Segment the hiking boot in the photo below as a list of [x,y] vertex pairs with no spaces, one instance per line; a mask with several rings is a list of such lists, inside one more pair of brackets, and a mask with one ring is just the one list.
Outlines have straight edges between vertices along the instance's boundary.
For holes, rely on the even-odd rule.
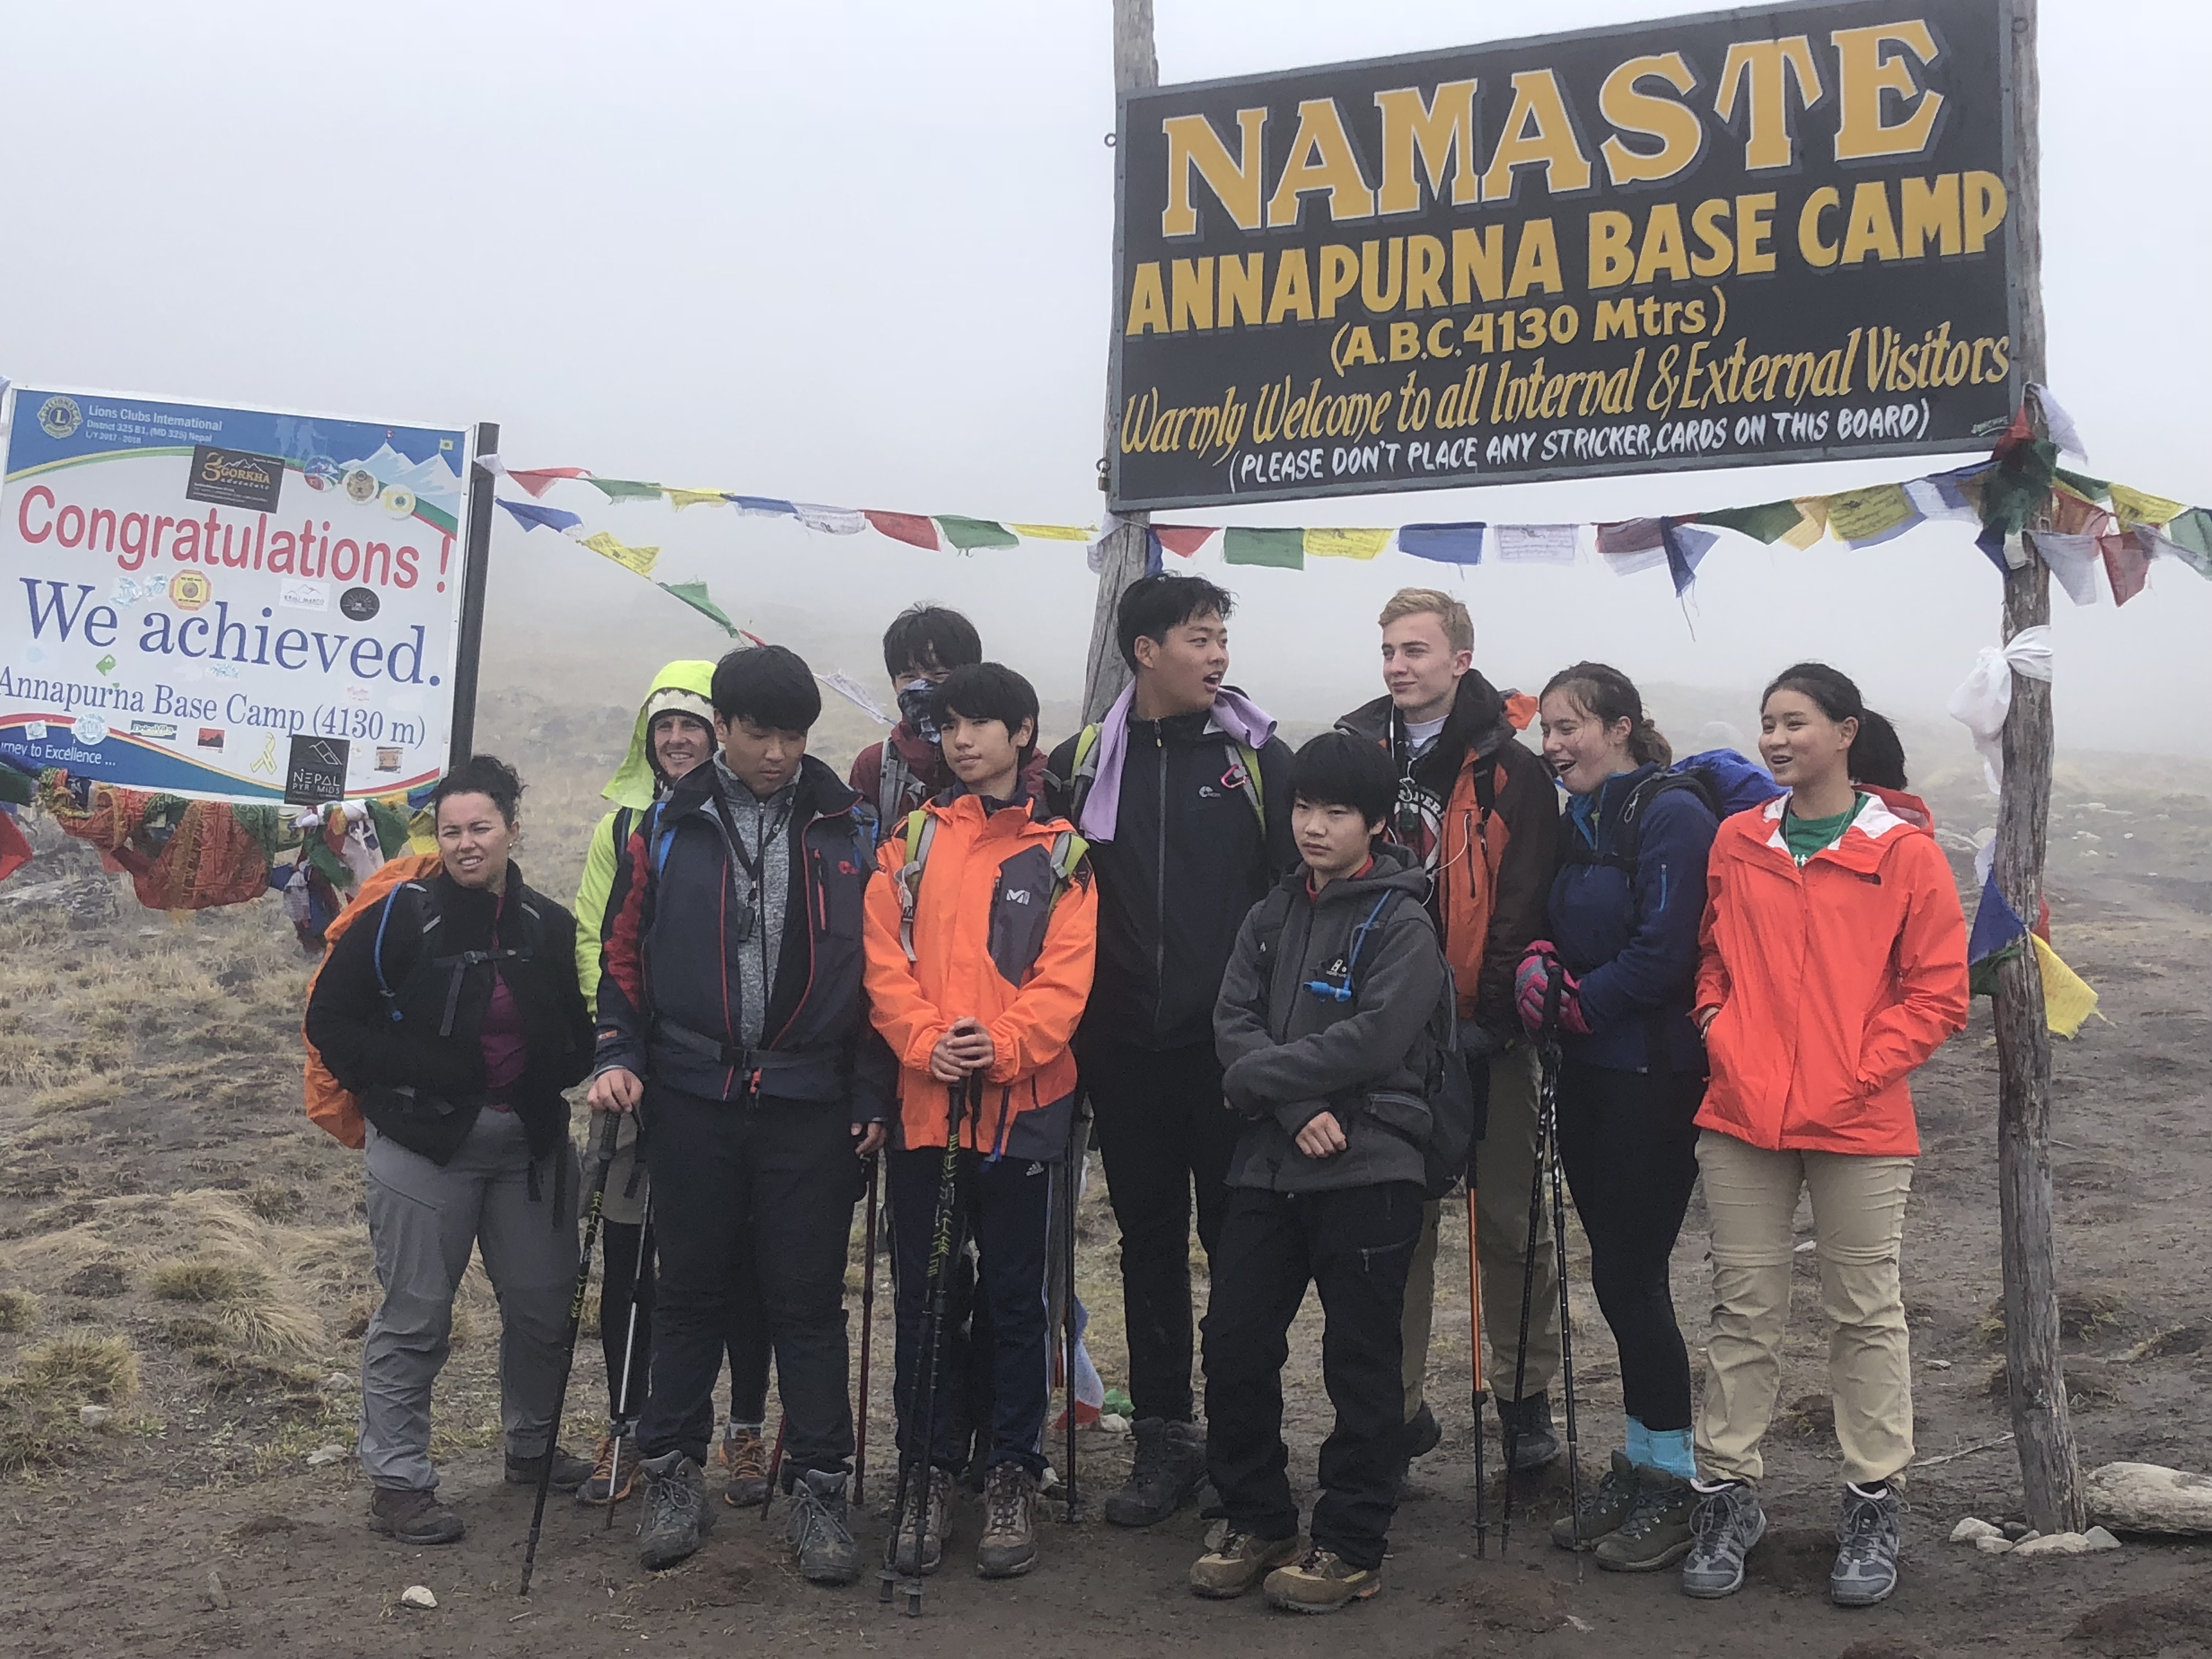
[[[1579,1549],[1585,1553],[1595,1549],[1600,1541],[1618,1529],[1628,1516],[1636,1502],[1638,1488],[1637,1469],[1623,1451],[1613,1451],[1609,1468],[1593,1490],[1584,1494],[1579,1508]],[[1550,1534],[1556,1547],[1571,1551],[1577,1548],[1576,1513],[1554,1519]]]
[[955,1477],[951,1471],[933,1468],[929,1471],[919,1558],[917,1561],[911,1497],[908,1508],[893,1518],[897,1529],[894,1565],[900,1573],[926,1575],[936,1571],[941,1562],[943,1548],[949,1537],[950,1510]]
[[455,1511],[439,1502],[434,1490],[379,1487],[374,1492],[368,1515],[369,1528],[405,1544],[435,1545],[459,1541],[465,1532],[464,1522]]
[[1896,1588],[1901,1542],[1899,1523],[1901,1502],[1893,1486],[1869,1495],[1847,1484],[1842,1497],[1838,1526],[1839,1550],[1830,1576],[1830,1595],[1834,1605],[1850,1607],[1872,1606],[1887,1599]]
[[859,1576],[859,1550],[850,1531],[848,1505],[849,1477],[842,1471],[806,1471],[792,1486],[785,1540],[793,1550],[800,1575],[811,1583],[830,1585],[850,1584]]
[[565,1494],[577,1492],[595,1471],[593,1463],[555,1446],[544,1455],[520,1457],[509,1453],[505,1459],[504,1480],[507,1485],[534,1486],[538,1483],[546,1456],[550,1456],[553,1463],[550,1490]]
[[763,1506],[769,1500],[770,1448],[760,1426],[733,1424],[728,1425],[714,1454],[731,1476],[723,1497],[729,1505],[741,1509]]
[[1689,1553],[1692,1543],[1692,1518],[1698,1507],[1698,1497],[1687,1480],[1648,1465],[1632,1470],[1636,1485],[1634,1504],[1619,1528],[1595,1547],[1596,1564],[1603,1570],[1628,1572],[1656,1571],[1671,1565]]
[[1299,1559],[1276,1568],[1264,1579],[1267,1601],[1276,1608],[1306,1613],[1323,1613],[1336,1611],[1352,1602],[1370,1599],[1382,1589],[1381,1569],[1358,1569],[1325,1548],[1315,1545]]
[[1441,1426],[1429,1405],[1425,1401],[1413,1418],[1403,1425],[1401,1454],[1408,1463],[1435,1449],[1442,1440]]
[[1234,1599],[1258,1586],[1273,1569],[1291,1564],[1299,1554],[1297,1535],[1267,1540],[1231,1526],[1224,1531],[1218,1543],[1194,1564],[1188,1577],[1193,1593],[1206,1599]]
[[644,1512],[640,1528],[641,1565],[653,1571],[672,1566],[698,1551],[703,1534],[713,1527],[713,1513],[706,1505],[703,1474],[698,1465],[679,1449],[643,1461],[641,1466],[644,1481]]
[[1036,1515],[1037,1502],[1036,1480],[1019,1463],[1006,1462],[993,1465],[987,1470],[984,1498],[985,1520],[975,1557],[978,1577],[991,1579],[1015,1577],[1030,1571],[1036,1559]]
[[[628,1429],[602,1438],[599,1444],[591,1475],[575,1490],[579,1504],[597,1507],[623,1501],[633,1494],[638,1476],[639,1449],[634,1431]],[[610,1489],[618,1479],[620,1486],[611,1493]]]
[[1139,1419],[1134,1425],[1136,1450],[1127,1484],[1105,1499],[1102,1512],[1109,1523],[1124,1527],[1146,1527],[1165,1520],[1191,1499],[1206,1475],[1206,1441],[1195,1424],[1153,1418]]
[[1496,1401],[1502,1440],[1510,1473],[1526,1473],[1548,1466],[1560,1455],[1560,1445],[1554,1431],[1547,1393],[1540,1392],[1511,1403],[1500,1397]]
[[1683,1593],[1698,1599],[1718,1599],[1731,1595],[1742,1586],[1747,1553],[1763,1538],[1767,1523],[1753,1488],[1742,1482],[1728,1482],[1713,1492],[1692,1488],[1698,1501],[1691,1520],[1692,1546],[1681,1565]]

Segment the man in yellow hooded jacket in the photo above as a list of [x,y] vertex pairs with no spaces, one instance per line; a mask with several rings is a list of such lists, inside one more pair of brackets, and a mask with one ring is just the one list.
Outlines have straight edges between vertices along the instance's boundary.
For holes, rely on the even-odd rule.
[[[628,842],[633,823],[669,786],[711,757],[716,743],[710,691],[714,662],[680,659],[666,665],[655,678],[638,714],[623,763],[601,793],[616,805],[593,830],[575,902],[578,976],[587,1004],[596,1003],[606,910],[620,847]],[[636,1150],[637,1118],[623,1113],[603,1206],[605,1246],[600,1328],[608,1382],[611,1432],[600,1443],[595,1474],[578,1492],[580,1503],[600,1505],[628,1496],[640,1458],[632,1432],[647,1391],[651,1350],[652,1274],[644,1261],[646,1198]],[[755,1292],[740,1291],[740,1314],[728,1336],[732,1407],[717,1453],[731,1474],[725,1498],[735,1507],[757,1506],[768,1498],[769,1450],[763,1427],[770,1352]],[[592,1145],[603,1130],[594,1114]]]

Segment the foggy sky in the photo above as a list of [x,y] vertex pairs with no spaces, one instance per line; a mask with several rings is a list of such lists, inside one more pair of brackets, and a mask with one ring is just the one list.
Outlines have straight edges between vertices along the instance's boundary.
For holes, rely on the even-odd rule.
[[[5,0],[7,165],[0,174],[0,374],[31,381],[438,424],[497,419],[510,465],[581,465],[602,474],[854,506],[1094,523],[1111,280],[1111,97],[1107,2],[685,5],[48,6]],[[1662,573],[1486,568],[1462,574],[1398,555],[1293,572],[1206,568],[1238,592],[1234,677],[1283,714],[1320,719],[1374,690],[1374,609],[1401,584],[1455,583],[1477,615],[1480,663],[1502,683],[1531,684],[1575,657],[1604,657],[1641,679],[1739,689],[1798,656],[1823,656],[1859,676],[1871,700],[1924,721],[1998,631],[1999,581],[1962,525],[1938,525],[1863,553],[1824,542],[1808,554],[1724,538],[1683,610]],[[2212,9],[2143,0],[2047,0],[2042,18],[2045,277],[2052,386],[2088,441],[2090,471],[2196,503],[2212,502],[2212,454],[2188,409],[2212,374],[2203,181],[2195,165]],[[620,506],[551,495],[629,542],[662,544],[664,579],[702,577],[741,619],[814,608],[832,635],[871,636],[901,604],[924,594],[963,605],[1049,699],[1076,695],[1092,593],[1077,546],[1047,544],[966,558],[820,536],[712,508]],[[1156,0],[1162,80],[1191,80],[1454,46],[1692,9],[1663,3],[1556,0],[1540,9],[1473,0]],[[2212,752],[2201,702],[2212,585],[2163,560],[2142,599],[2077,611],[2054,588],[2061,745]],[[1941,464],[1893,460],[1437,492],[1236,510],[1243,523],[1590,520],[1726,506],[1909,476]],[[672,655],[712,653],[716,631],[588,552],[500,519],[492,627],[509,644],[544,636],[572,655],[586,627],[641,629]],[[874,684],[881,670],[863,650],[837,665]]]

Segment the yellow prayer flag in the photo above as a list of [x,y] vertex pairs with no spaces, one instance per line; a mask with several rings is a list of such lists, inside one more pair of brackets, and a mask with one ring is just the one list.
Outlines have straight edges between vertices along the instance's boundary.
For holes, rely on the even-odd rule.
[[1013,523],[1008,522],[1006,528],[1022,538],[1089,542],[1096,533],[1094,529],[1068,526]]
[[2130,528],[2139,525],[2162,526],[2187,510],[2185,504],[2150,495],[2117,483],[2109,487],[2112,509],[2122,526]]
[[1810,548],[1826,531],[1829,510],[1827,500],[1822,497],[1796,498],[1795,503],[1802,516],[1798,526],[1780,538],[1786,544],[1802,550]]
[[1829,532],[1846,543],[1861,543],[1883,537],[1910,521],[1917,511],[1901,485],[1893,483],[1835,494],[1826,498]]
[[1304,532],[1304,551],[1310,556],[1351,558],[1363,561],[1375,559],[1388,543],[1393,532],[1388,528],[1309,528]]
[[687,489],[670,488],[664,491],[672,507],[679,511],[691,505],[702,503],[724,504],[727,498],[722,492],[711,490]]
[[2047,1025],[2052,1033],[2069,1038],[2075,1037],[2083,1024],[2097,1008],[2099,994],[2058,957],[2052,946],[2039,935],[2031,934],[2043,981]]
[[624,544],[607,532],[599,532],[581,541],[580,544],[642,576],[650,576],[656,564],[659,550],[658,546],[634,547]]

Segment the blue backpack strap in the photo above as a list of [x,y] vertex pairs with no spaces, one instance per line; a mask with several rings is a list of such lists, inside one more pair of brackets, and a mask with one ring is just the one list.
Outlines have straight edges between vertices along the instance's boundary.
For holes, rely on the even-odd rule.
[[386,980],[382,963],[382,951],[392,905],[399,893],[410,888],[427,896],[427,890],[418,882],[396,884],[388,892],[380,911],[380,918],[373,945],[373,970],[391,1019],[396,1023],[402,1018],[396,993]]

